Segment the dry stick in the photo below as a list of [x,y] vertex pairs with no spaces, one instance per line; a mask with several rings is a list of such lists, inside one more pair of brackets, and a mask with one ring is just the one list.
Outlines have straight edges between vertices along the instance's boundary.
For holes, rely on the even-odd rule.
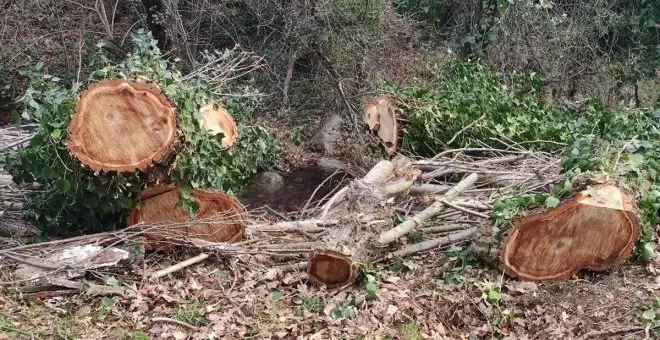
[[[434,202],[433,204],[414,216],[405,220],[404,222],[394,228],[387,231],[381,234],[378,240],[379,244],[387,244],[396,240],[422,224],[427,220],[441,213],[447,207],[441,202]],[[477,173],[473,173],[462,180],[441,197],[447,201],[452,199],[471,186],[477,181],[478,177]]]
[[460,130],[447,142],[447,145],[449,145],[461,134],[473,126],[487,116],[485,115],[487,114],[482,114],[479,118],[475,120]]
[[451,187],[446,185],[428,184],[420,184],[414,185],[410,188],[410,195],[431,194],[439,194],[448,191]]
[[28,136],[20,139],[14,142],[8,144],[0,148],[0,150],[5,150],[22,144],[28,141],[32,138],[32,136]]
[[[394,166],[392,162],[386,160],[382,160],[375,165],[362,179],[358,181],[364,184],[370,184],[386,180],[394,171]],[[319,218],[322,219],[326,216],[336,201],[342,200],[349,188],[347,185],[334,195],[326,204]]]
[[432,227],[428,227],[420,228],[419,230],[426,233],[440,233],[453,231],[466,229],[468,227],[467,226],[460,224],[447,224],[445,225]]
[[466,213],[485,219],[488,219],[489,217],[488,215],[473,211],[464,207],[459,206],[451,203],[449,202],[445,199],[440,199],[439,202],[454,209],[459,210]]
[[451,244],[471,238],[476,232],[477,228],[475,227],[469,229],[430,240],[415,244],[397,251],[393,252],[392,255],[395,258],[403,257],[429,250],[442,246]]
[[316,231],[317,229],[322,230],[326,229],[320,226],[327,226],[336,225],[338,222],[338,220],[332,220],[310,219],[311,220],[295,221],[290,221],[280,222],[273,224],[261,224],[247,225],[246,230],[250,232],[269,231],[271,232],[276,231],[292,231],[303,230],[307,231],[312,230]]
[[73,289],[93,295],[125,295],[129,292],[125,288],[100,285],[88,282],[82,283],[70,280],[51,277],[47,277],[45,281],[46,281],[50,284],[57,286]]
[[405,191],[409,189],[410,189],[414,182],[414,178],[410,180],[403,180],[399,181],[389,184],[384,187],[383,188],[383,192],[387,195],[394,195]]
[[171,323],[188,328],[188,329],[195,330],[199,328],[179,320],[169,318],[165,317],[154,317],[150,319],[153,322],[166,322]]
[[296,57],[296,53],[294,52],[289,61],[287,68],[286,78],[285,79],[283,89],[283,104],[286,108],[287,107],[289,106],[289,102],[288,91],[290,83],[292,79]]
[[308,206],[311,201],[316,195],[316,194],[321,187],[331,178],[340,171],[337,169],[329,176],[320,183],[316,188],[310,197],[306,202],[303,207],[300,211],[299,218],[302,219],[305,214],[306,211]]
[[200,262],[209,257],[208,254],[203,253],[199,255],[184,261],[172,266],[168,267],[153,274],[152,277],[156,279],[177,271],[194,264]]
[[[612,336],[616,334],[635,332],[637,332],[645,329],[645,327],[635,326],[625,327],[617,329],[612,329],[597,331],[592,331],[583,335],[578,339],[583,340],[600,337],[607,336]],[[653,327],[656,328],[658,327]]]

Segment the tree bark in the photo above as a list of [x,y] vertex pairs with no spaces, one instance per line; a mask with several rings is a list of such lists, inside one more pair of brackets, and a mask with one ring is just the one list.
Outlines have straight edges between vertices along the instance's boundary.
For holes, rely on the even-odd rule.
[[145,9],[147,16],[147,24],[154,38],[158,41],[157,45],[163,54],[166,54],[170,52],[174,49],[174,33],[169,29],[168,24],[172,22],[172,19],[169,13],[166,1],[168,0],[142,0],[142,3]]
[[144,230],[147,248],[169,248],[172,244],[179,243],[186,238],[195,238],[211,242],[236,242],[243,239],[245,231],[245,223],[244,208],[232,197],[220,192],[197,190],[193,190],[194,201],[200,206],[193,219],[183,208],[179,207],[181,193],[179,189],[173,186],[158,185],[148,189],[140,196],[141,201],[132,209],[127,221],[129,226],[143,223],[150,226]]

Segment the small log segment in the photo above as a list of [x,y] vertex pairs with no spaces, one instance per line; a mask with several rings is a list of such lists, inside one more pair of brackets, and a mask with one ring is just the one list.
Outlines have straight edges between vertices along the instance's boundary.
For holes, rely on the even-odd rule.
[[227,110],[215,102],[213,102],[201,107],[200,110],[201,119],[199,119],[199,123],[200,127],[208,131],[212,135],[222,134],[221,143],[222,147],[227,148],[231,147],[236,141],[238,137],[238,129],[232,117]]
[[634,209],[633,197],[620,191],[617,187],[610,185],[599,185],[595,189],[594,197],[587,190],[583,191],[549,211],[530,215],[518,221],[508,233],[502,244],[500,258],[508,275],[528,280],[557,280],[568,279],[582,269],[601,271],[620,265],[630,256],[639,233],[639,221]]
[[140,197],[140,201],[131,211],[127,220],[129,226],[144,222],[147,226],[144,232],[147,247],[151,249],[160,248],[166,248],[188,238],[194,238],[212,242],[236,242],[243,239],[245,231],[245,219],[243,206],[233,197],[220,192],[193,189],[193,196],[199,208],[195,217],[191,218],[185,210],[179,206],[180,199],[180,190],[172,185],[156,185],[145,190]]
[[366,104],[363,113],[363,121],[369,126],[370,130],[374,131],[383,142],[386,150],[390,156],[396,152],[398,141],[398,128],[395,110],[395,107],[387,96],[378,96]]
[[387,195],[384,182],[392,177],[395,169],[395,163],[388,161],[380,161],[361,179],[353,181],[350,185],[345,187],[329,200],[322,212],[320,218],[339,219],[339,227],[330,229],[321,242],[323,248],[315,249],[309,254],[307,262],[307,271],[310,281],[331,288],[342,286],[353,282],[357,273],[357,263],[368,262],[375,254],[371,246],[372,241],[376,234],[374,228],[367,226],[365,222],[375,220],[382,216],[390,215],[388,211],[378,211],[379,203]]
[[177,135],[176,119],[174,106],[156,85],[127,81],[120,79],[110,79],[92,85],[79,96],[76,105],[75,112],[68,127],[69,138],[68,149],[81,163],[96,171],[133,172],[137,170],[145,170],[148,166],[162,162],[174,152],[173,148]]

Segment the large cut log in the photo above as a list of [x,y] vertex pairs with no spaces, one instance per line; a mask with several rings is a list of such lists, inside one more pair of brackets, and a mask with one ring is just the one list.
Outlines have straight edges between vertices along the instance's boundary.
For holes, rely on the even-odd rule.
[[172,153],[177,134],[176,119],[174,106],[155,84],[131,82],[119,79],[111,79],[94,84],[82,93],[77,101],[75,111],[68,128],[69,134],[68,147],[71,154],[83,164],[97,171],[131,172],[145,169],[150,165],[162,162]]
[[517,222],[504,238],[500,253],[500,258],[508,275],[529,280],[557,280],[569,278],[582,269],[601,271],[620,265],[629,257],[639,234],[639,221],[634,209],[633,197],[621,191],[613,185],[601,185],[592,190],[585,190],[551,210],[530,215]]
[[374,131],[382,141],[384,143],[386,151],[391,155],[396,152],[398,137],[398,128],[395,110],[395,108],[387,96],[378,96],[366,104],[363,114],[363,121],[369,126],[370,130]]
[[236,242],[242,240],[245,232],[245,219],[243,206],[233,197],[220,192],[200,190],[193,190],[193,197],[199,207],[193,219],[179,204],[181,197],[180,190],[172,185],[157,185],[147,189],[139,196],[140,201],[132,210],[128,218],[128,226],[140,223],[145,223],[145,236],[147,248],[165,248],[173,244],[180,244],[182,240],[194,238],[212,242]]
[[222,134],[221,145],[226,148],[231,147],[236,142],[238,135],[238,129],[232,117],[226,109],[214,102],[201,106],[200,111],[201,118],[199,121],[200,127],[204,128],[212,135]]

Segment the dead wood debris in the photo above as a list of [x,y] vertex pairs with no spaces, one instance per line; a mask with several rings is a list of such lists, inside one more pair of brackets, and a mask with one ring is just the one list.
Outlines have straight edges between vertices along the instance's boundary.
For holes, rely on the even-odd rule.
[[[481,150],[476,153],[465,148],[433,159],[414,159],[398,156],[390,161],[381,161],[362,178],[355,180],[315,207],[307,206],[303,220],[273,222],[254,211],[247,212],[239,218],[246,223],[244,237],[227,242],[214,242],[188,235],[175,235],[165,241],[175,247],[195,249],[202,255],[150,274],[155,279],[179,270],[210,257],[235,258],[248,265],[254,264],[308,271],[317,267],[308,265],[307,261],[313,253],[338,254],[333,260],[343,257],[349,266],[354,267],[356,263],[373,262],[412,255],[470,239],[475,233],[477,225],[487,223],[492,202],[506,193],[507,188],[525,188],[530,192],[541,192],[547,188],[543,184],[560,180],[559,165],[551,156],[541,153],[499,150]],[[105,250],[129,244],[139,244],[156,231],[186,229],[192,224],[217,223],[233,223],[226,214],[207,215],[192,221],[138,223],[121,231],[80,237],[25,246],[10,247],[0,252],[3,267],[12,268],[29,266],[35,261],[48,265],[32,275],[16,275],[22,271],[12,271],[13,275],[5,277],[5,283],[34,281],[42,277],[72,279],[97,268],[81,267],[51,259],[53,255],[68,248],[95,245]],[[506,185],[498,184],[495,175],[511,175],[513,182]],[[394,226],[394,211],[404,212],[406,217],[403,223]],[[422,231],[420,243],[411,243],[409,237],[413,230]],[[543,182],[536,174],[539,168],[544,170]],[[287,269],[275,273],[279,276],[291,270]],[[292,266],[282,266],[283,263],[298,263]],[[76,271],[74,275],[63,275],[67,272]],[[353,275],[340,274],[352,280]]]

